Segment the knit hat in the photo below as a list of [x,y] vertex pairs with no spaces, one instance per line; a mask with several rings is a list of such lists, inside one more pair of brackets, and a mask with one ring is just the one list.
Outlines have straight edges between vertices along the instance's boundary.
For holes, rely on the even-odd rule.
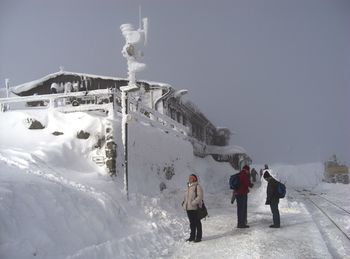
[[270,174],[268,171],[265,171],[263,175],[263,178],[266,179],[272,176]]

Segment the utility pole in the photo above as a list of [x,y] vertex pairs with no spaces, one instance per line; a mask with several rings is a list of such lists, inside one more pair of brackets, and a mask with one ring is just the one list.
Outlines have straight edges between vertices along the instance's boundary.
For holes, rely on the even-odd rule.
[[122,50],[122,55],[127,59],[128,71],[128,79],[129,81],[127,86],[119,87],[122,92],[121,98],[122,114],[122,139],[124,151],[124,191],[128,201],[129,199],[128,171],[129,166],[128,151],[128,123],[130,122],[131,118],[129,114],[129,105],[128,96],[129,92],[138,90],[139,88],[136,82],[136,72],[142,71],[146,66],[144,63],[140,63],[139,60],[143,55],[141,51],[138,50],[138,45],[142,40],[146,44],[147,37],[148,23],[148,19],[144,17],[143,22],[143,28],[141,28],[141,21],[140,24],[140,28],[135,31],[131,24],[122,24],[120,27],[121,30],[126,42]]

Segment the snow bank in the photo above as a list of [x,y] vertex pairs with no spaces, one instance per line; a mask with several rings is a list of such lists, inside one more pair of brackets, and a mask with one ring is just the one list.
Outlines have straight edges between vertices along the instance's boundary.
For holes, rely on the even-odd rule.
[[5,163],[1,163],[2,170],[0,176],[1,185],[0,192],[1,197],[0,210],[1,233],[0,248],[1,258],[27,258],[31,257],[42,258],[63,258],[68,254],[74,253],[78,247],[94,245],[119,236],[121,237],[127,233],[124,219],[126,213],[116,201],[104,198],[104,194],[85,188],[80,184],[75,187],[53,179],[49,180],[36,175],[29,170],[17,170]]
[[324,174],[324,167],[322,163],[308,163],[310,164],[292,165],[271,165],[271,172],[277,179],[286,184],[287,187],[299,189],[304,188],[312,188],[316,186],[322,182]]
[[[130,201],[126,201],[123,191],[123,176],[120,128],[120,117],[112,118],[101,113],[72,113],[46,112],[42,110],[26,110],[0,113],[0,212],[0,258],[82,258],[87,259],[110,258],[145,258],[166,257],[173,254],[175,249],[183,243],[184,237],[188,235],[188,226],[187,217],[180,205],[189,174],[196,173],[204,189],[204,197],[210,213],[217,208],[228,206],[231,192],[228,186],[229,176],[235,172],[229,164],[214,161],[212,157],[200,158],[194,156],[191,144],[181,136],[173,132],[166,132],[145,122],[137,121],[130,123],[129,155],[130,159],[129,176]],[[294,166],[276,165],[271,166],[273,176],[287,184],[288,188],[309,188],[317,186],[322,180],[323,168],[321,163]],[[92,150],[99,136],[105,132],[105,126],[115,122],[115,140],[118,146],[117,157],[117,177],[111,179],[102,168],[91,161]],[[262,200],[265,195],[265,181],[256,184],[251,194],[252,200],[263,213],[269,213]],[[24,122],[29,116],[41,121],[46,127],[41,130],[28,130],[25,126]],[[92,133],[88,139],[79,139],[75,136],[80,129]],[[54,136],[53,131],[61,131],[64,135]],[[289,208],[285,198],[280,206]]]
[[[130,157],[129,178],[130,202],[126,201],[123,192],[123,183],[120,126],[120,118],[113,118],[97,113],[63,113],[45,110],[33,109],[0,113],[0,197],[1,201],[0,210],[6,212],[0,215],[0,227],[3,231],[0,240],[0,258],[26,258],[34,256],[38,258],[106,258],[123,258],[130,256],[137,258],[150,258],[171,253],[171,245],[183,239],[184,233],[188,231],[186,215],[180,205],[189,174],[196,172],[207,193],[227,189],[226,179],[233,169],[226,163],[218,163],[211,158],[201,159],[194,156],[191,144],[180,135],[155,128],[150,124],[135,121],[129,124],[129,152]],[[99,136],[105,132],[105,126],[115,122],[115,140],[118,146],[118,174],[116,179],[106,175],[102,169],[91,161],[91,153]],[[36,119],[46,126],[41,130],[29,130],[24,123],[28,117]],[[88,139],[78,139],[76,133],[81,130],[92,133]],[[58,136],[52,135],[55,131],[64,133]],[[162,182],[166,187],[161,190]]]

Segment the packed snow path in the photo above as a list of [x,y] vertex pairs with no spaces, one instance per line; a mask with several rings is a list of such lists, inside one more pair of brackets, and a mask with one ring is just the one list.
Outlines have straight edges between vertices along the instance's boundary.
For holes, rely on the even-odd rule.
[[[212,196],[207,197],[206,203],[209,208],[210,217],[202,221],[203,227],[203,238],[201,243],[193,243],[183,242],[179,244],[177,252],[173,256],[173,258],[350,258],[349,250],[350,242],[345,243],[345,249],[337,240],[338,249],[334,249],[334,240],[332,245],[327,244],[330,240],[325,240],[323,230],[319,231],[321,226],[308,211],[305,202],[302,197],[292,190],[286,199],[281,200],[280,204],[281,224],[281,229],[272,229],[268,227],[272,222],[272,217],[269,206],[264,205],[265,199],[265,183],[262,187],[255,186],[249,195],[248,202],[248,224],[251,228],[243,229],[236,228],[237,221],[236,210],[236,204],[230,205],[230,194],[228,191],[225,199],[219,200]],[[334,228],[330,225],[328,229]],[[341,238],[337,235],[337,239]]]

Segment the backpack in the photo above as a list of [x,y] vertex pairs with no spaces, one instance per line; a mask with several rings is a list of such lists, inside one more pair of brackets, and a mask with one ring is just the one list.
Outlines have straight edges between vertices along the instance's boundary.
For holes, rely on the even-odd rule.
[[240,186],[240,180],[239,173],[233,175],[231,175],[229,181],[230,190],[231,189],[235,190],[238,189]]
[[277,184],[277,194],[278,198],[284,198],[286,194],[286,187],[283,183],[279,182]]

